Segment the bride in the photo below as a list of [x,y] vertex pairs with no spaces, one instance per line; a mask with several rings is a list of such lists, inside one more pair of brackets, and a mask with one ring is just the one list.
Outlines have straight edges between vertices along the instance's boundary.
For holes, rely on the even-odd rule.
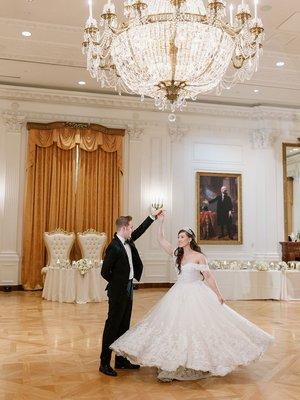
[[133,363],[137,363],[145,366],[158,368],[158,379],[162,381],[199,379],[209,376],[223,376],[229,373],[238,366],[246,365],[260,357],[267,349],[274,338],[240,315],[226,305],[213,276],[209,271],[206,259],[196,242],[194,232],[189,228],[182,228],[178,234],[178,246],[175,250],[169,242],[165,239],[163,231],[164,213],[158,216],[159,221],[158,240],[161,246],[169,255],[174,256],[178,277],[177,282],[143,319],[119,338],[110,346],[117,354],[125,357]]

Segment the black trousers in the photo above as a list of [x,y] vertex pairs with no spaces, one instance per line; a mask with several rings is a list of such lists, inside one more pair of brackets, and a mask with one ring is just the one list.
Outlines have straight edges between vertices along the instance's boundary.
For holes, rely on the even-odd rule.
[[102,349],[100,357],[100,362],[105,365],[110,364],[112,350],[109,347],[114,341],[125,333],[129,329],[132,310],[133,288],[133,283],[131,279],[128,283],[127,292],[118,296],[112,296],[108,288],[108,295],[109,299],[108,306],[108,316],[105,325],[103,333],[102,344]]
[[227,231],[227,233],[230,238],[232,235],[232,222],[230,217],[226,222],[227,223],[221,224],[221,233],[223,237],[224,235],[224,228],[226,225]]

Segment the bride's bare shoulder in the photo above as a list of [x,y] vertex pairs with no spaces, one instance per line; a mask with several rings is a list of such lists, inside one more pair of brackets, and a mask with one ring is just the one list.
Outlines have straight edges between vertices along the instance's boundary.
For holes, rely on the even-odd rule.
[[207,264],[207,259],[203,254],[199,253],[197,253],[197,262],[200,264]]

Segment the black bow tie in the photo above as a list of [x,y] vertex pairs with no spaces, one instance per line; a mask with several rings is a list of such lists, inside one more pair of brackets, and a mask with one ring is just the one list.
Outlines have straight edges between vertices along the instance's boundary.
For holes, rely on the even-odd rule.
[[128,239],[126,239],[124,243],[125,244],[130,244],[130,240]]

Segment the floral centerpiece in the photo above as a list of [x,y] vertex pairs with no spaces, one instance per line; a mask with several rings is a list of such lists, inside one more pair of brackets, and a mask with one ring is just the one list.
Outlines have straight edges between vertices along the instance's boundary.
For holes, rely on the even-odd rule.
[[76,264],[77,268],[82,276],[84,276],[92,267],[92,263],[90,262],[86,259],[81,259],[76,262]]
[[298,268],[295,264],[291,265],[291,263],[287,264],[286,262],[280,261],[258,261],[236,260],[211,260],[209,264],[210,269],[231,270],[251,270],[262,271],[275,270],[300,269],[300,264]]

